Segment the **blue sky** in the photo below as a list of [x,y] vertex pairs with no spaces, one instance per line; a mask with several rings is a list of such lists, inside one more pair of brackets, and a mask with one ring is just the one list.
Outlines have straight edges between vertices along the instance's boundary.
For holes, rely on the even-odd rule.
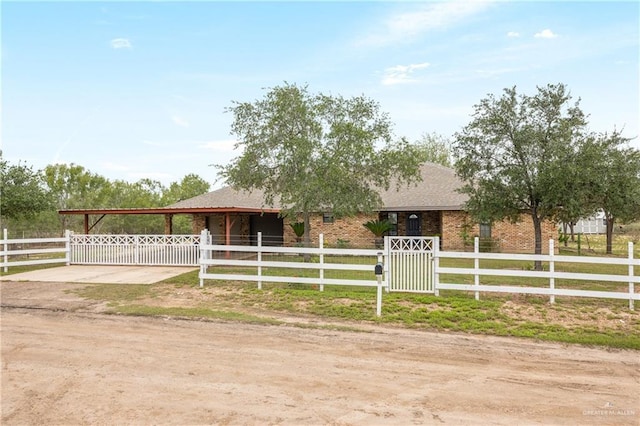
[[[590,128],[596,132],[624,128],[626,137],[639,136],[640,73],[639,46],[640,7],[638,2],[524,2],[520,1],[400,2],[215,2],[1,2],[2,146],[4,157],[11,162],[23,161],[37,169],[56,163],[75,163],[110,179],[138,180],[146,177],[168,184],[194,172],[213,184],[217,181],[213,163],[225,163],[237,155],[230,132],[231,114],[223,112],[234,101],[251,101],[261,98],[268,88],[287,83],[308,84],[310,91],[347,96],[364,95],[377,101],[393,122],[396,136],[416,140],[424,133],[437,133],[449,137],[468,123],[474,106],[489,93],[499,95],[504,88],[515,86],[523,93],[533,94],[536,86],[564,82],[590,118]],[[640,148],[638,138],[631,144]]]

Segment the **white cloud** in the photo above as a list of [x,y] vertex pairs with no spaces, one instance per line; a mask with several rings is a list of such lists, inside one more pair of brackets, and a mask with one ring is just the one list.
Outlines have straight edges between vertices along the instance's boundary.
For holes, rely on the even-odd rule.
[[507,37],[511,38],[515,38],[520,37],[520,33],[513,31],[511,31],[507,33]]
[[132,49],[133,47],[129,39],[123,38],[117,38],[111,40],[110,44],[113,49]]
[[172,121],[178,126],[188,128],[190,125],[190,123],[185,119],[181,117],[176,115],[172,115],[171,118]]
[[419,63],[421,64],[399,65],[395,66],[386,69],[382,81],[382,85],[391,85],[414,82],[417,81],[411,77],[415,70],[418,70],[427,68],[431,65],[428,63]]
[[429,4],[415,11],[400,13],[393,15],[380,25],[382,28],[374,30],[371,34],[358,41],[356,45],[375,46],[384,46],[396,43],[410,41],[431,30],[448,28],[469,17],[484,10],[491,4],[487,1],[448,1]]
[[545,29],[540,32],[537,33],[533,36],[536,38],[542,38],[549,39],[556,38],[557,36],[552,30],[548,29]]

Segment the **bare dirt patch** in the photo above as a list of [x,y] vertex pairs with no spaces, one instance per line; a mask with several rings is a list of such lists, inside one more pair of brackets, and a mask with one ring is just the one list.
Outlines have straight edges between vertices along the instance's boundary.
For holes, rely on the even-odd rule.
[[[365,333],[281,326],[262,326],[225,322],[133,317],[102,314],[104,307],[64,292],[79,285],[1,282],[2,310],[0,317],[2,333],[2,424],[331,424],[335,425],[378,424],[638,424],[640,420],[640,354],[636,351],[599,349],[518,339],[438,333],[368,325]],[[182,287],[181,304],[196,304],[202,295]]]
[[601,331],[607,330],[611,331],[634,332],[639,332],[633,328],[637,326],[639,319],[638,314],[633,311],[629,311],[613,312],[611,309],[602,307],[594,309],[586,307],[582,310],[573,308],[569,309],[557,304],[552,306],[550,305],[538,306],[513,300],[504,302],[501,311],[510,317],[523,321],[544,322],[550,324],[556,324],[568,328],[584,326],[592,327]]
[[[516,297],[504,302],[500,310],[504,314],[517,321],[543,322],[569,328],[580,326],[588,326],[603,331],[618,331],[632,333],[639,333],[638,325],[640,317],[636,311],[625,310],[616,312],[604,307],[594,309],[588,306],[583,309],[569,308],[561,304],[551,305],[545,303],[537,305],[525,300],[520,300]],[[140,300],[141,304],[159,307],[176,307],[193,308],[205,305],[212,308],[227,309],[253,314],[261,314],[286,319],[289,315],[276,313],[272,310],[264,309],[259,303],[248,306],[244,303],[246,299],[242,297],[242,290],[233,286],[209,286],[203,289],[185,286],[177,288],[173,285],[156,286],[154,296]],[[409,301],[401,301],[397,304],[417,310],[436,311],[447,311],[451,309],[446,306],[435,304],[421,304],[417,305]],[[332,303],[347,306],[357,302],[347,298],[333,298]],[[297,301],[295,306],[299,312],[304,313],[306,306],[305,302]]]

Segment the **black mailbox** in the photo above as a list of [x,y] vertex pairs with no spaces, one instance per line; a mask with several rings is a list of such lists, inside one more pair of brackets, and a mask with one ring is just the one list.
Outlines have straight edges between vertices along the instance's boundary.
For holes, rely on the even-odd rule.
[[381,263],[377,263],[375,266],[375,275],[383,275],[383,264]]

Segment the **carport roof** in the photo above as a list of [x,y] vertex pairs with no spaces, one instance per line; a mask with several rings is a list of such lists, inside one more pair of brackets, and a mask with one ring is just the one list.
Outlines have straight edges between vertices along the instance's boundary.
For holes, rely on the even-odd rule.
[[269,212],[278,213],[279,209],[274,209],[223,207],[200,207],[176,208],[169,206],[170,207],[146,208],[109,208],[87,209],[68,209],[58,210],[59,214],[121,214],[125,215],[132,214],[163,214],[161,215],[172,214],[217,213],[252,212],[258,213]]

